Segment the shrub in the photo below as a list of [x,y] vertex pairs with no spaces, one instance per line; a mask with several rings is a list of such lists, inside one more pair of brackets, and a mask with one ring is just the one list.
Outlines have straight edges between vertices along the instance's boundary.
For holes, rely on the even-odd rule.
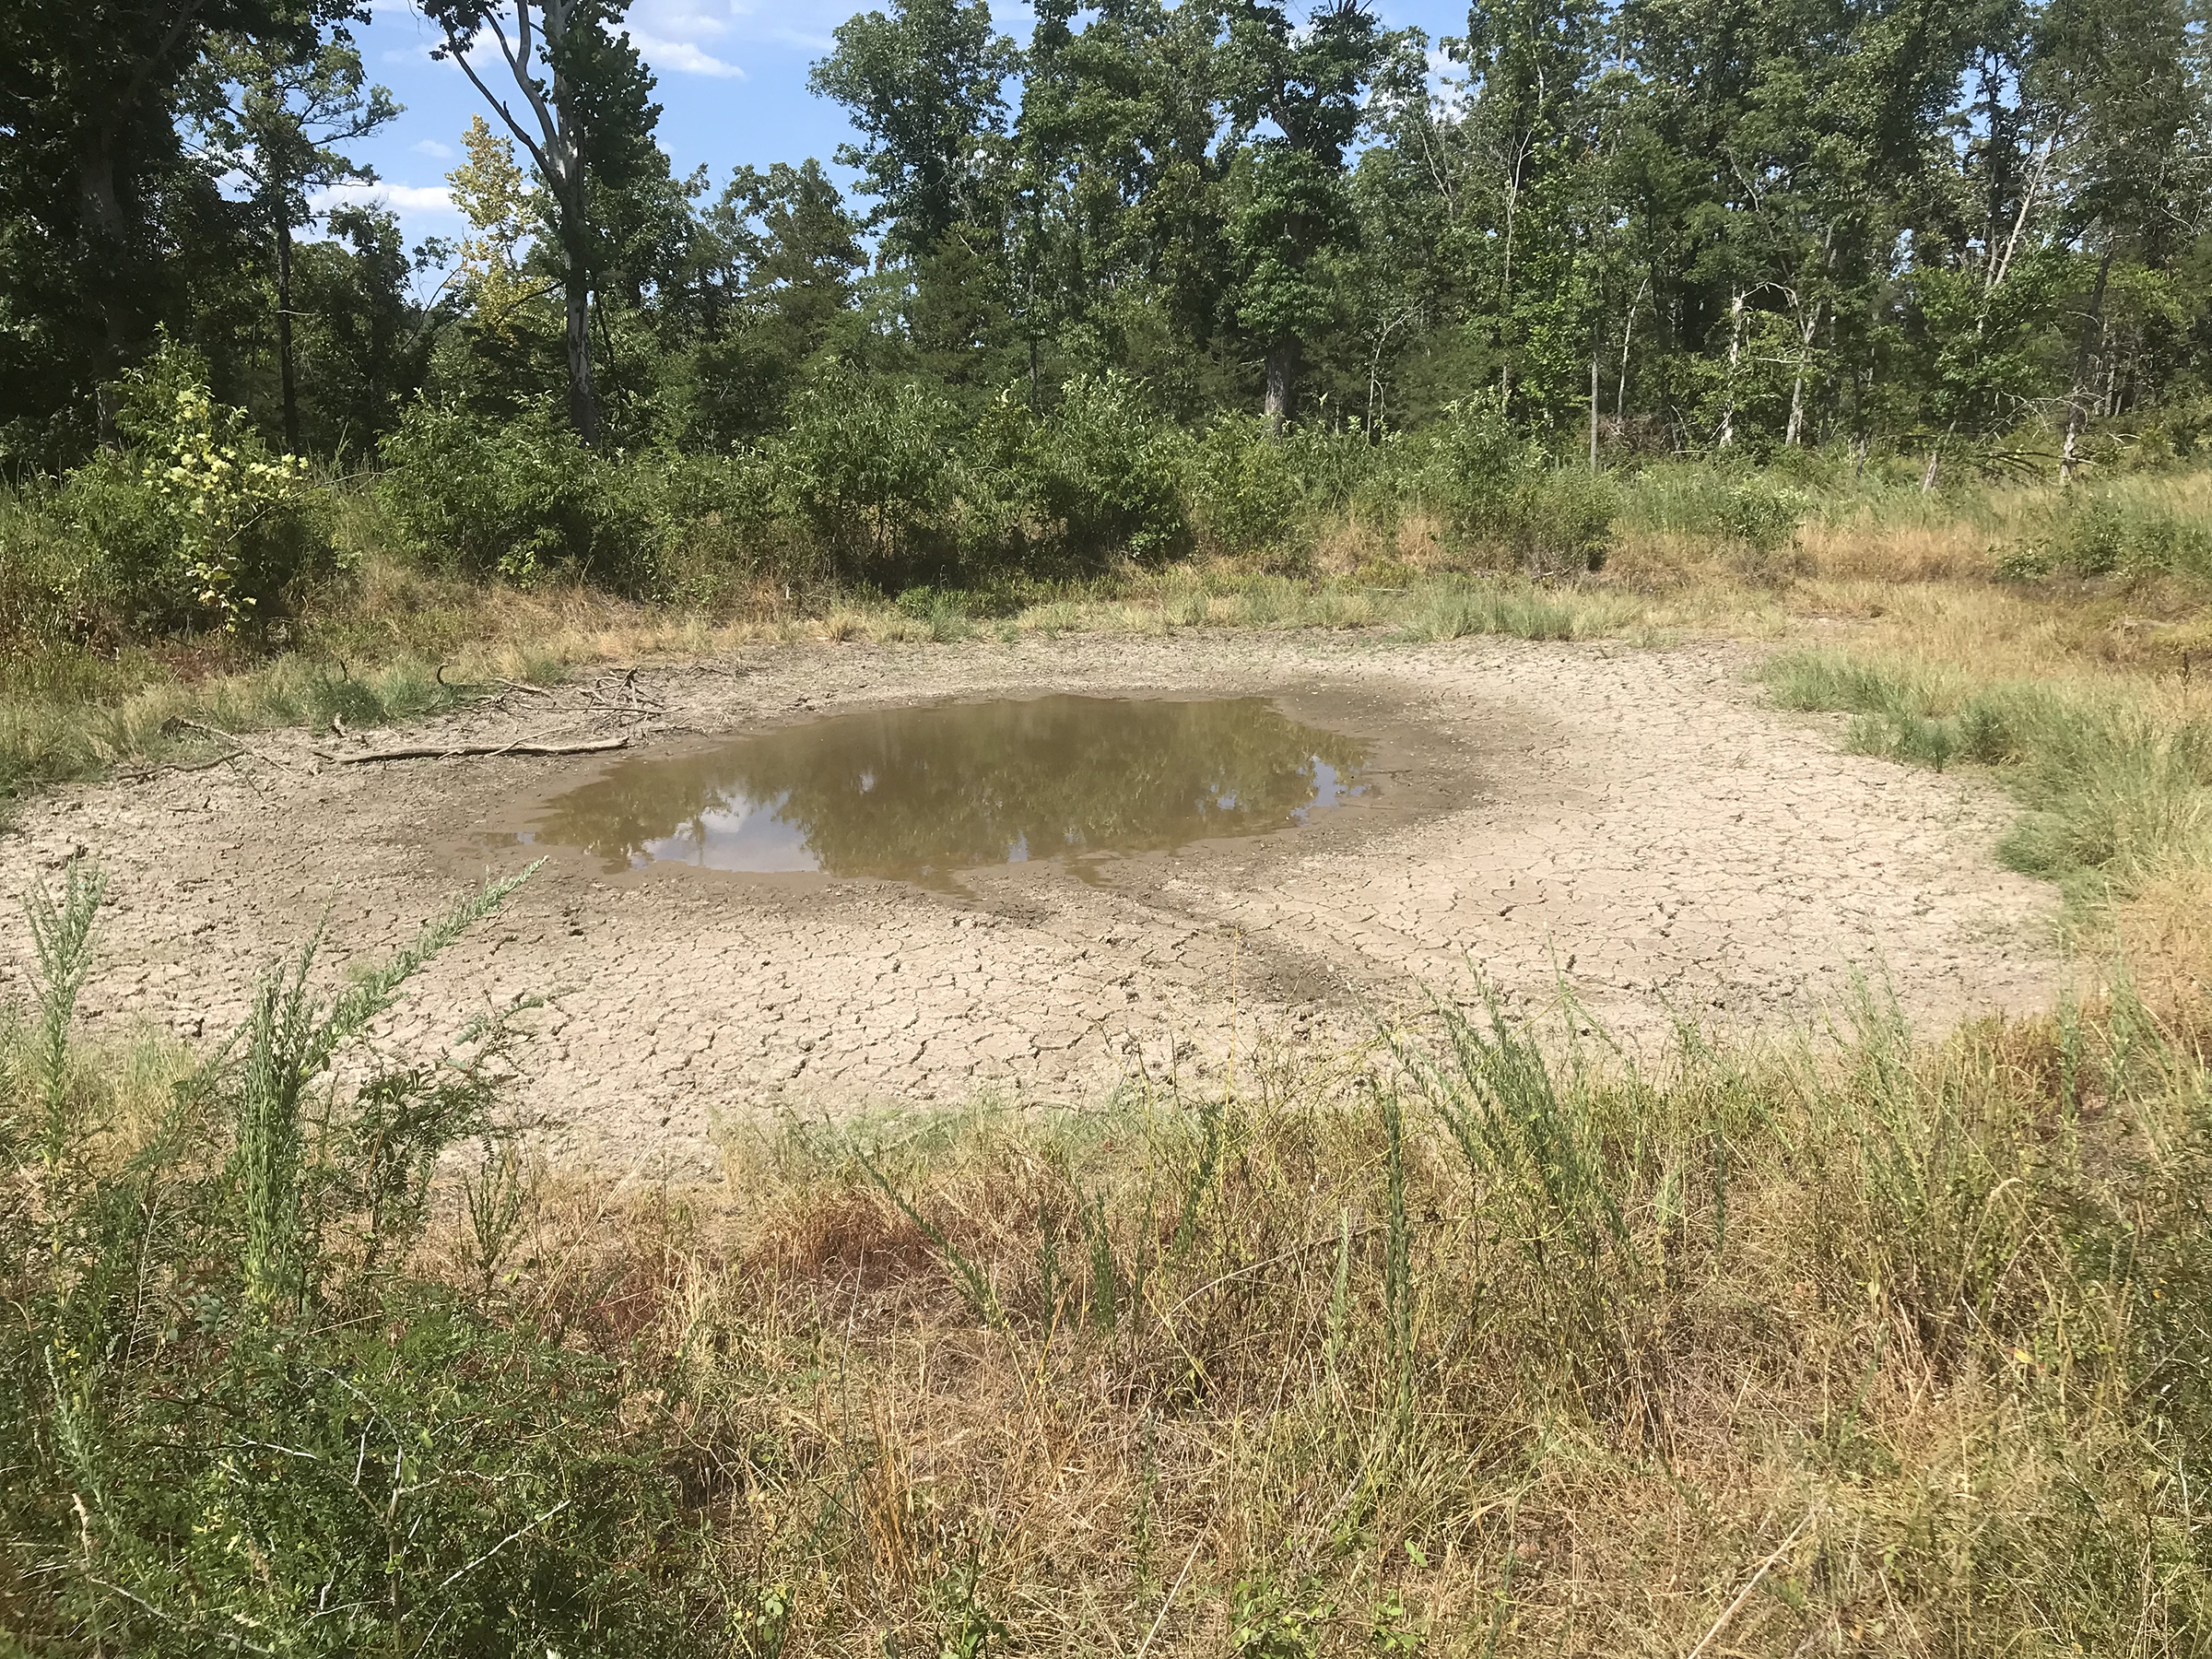
[[1359,510],[1371,518],[1385,518],[1395,509],[1406,484],[1394,465],[1399,445],[1394,438],[1373,441],[1363,429],[1309,425],[1288,428],[1276,441],[1298,482],[1301,497],[1311,505],[1337,512]]
[[1578,470],[1551,469],[1538,446],[1519,435],[1494,405],[1481,403],[1456,406],[1430,436],[1429,492],[1443,510],[1455,544],[1519,564],[1531,574],[1551,574],[1576,569],[1595,570],[1603,566],[1618,502],[1608,482]]
[[1727,545],[1740,571],[1754,582],[1774,582],[1795,572],[1790,552],[1806,507],[1805,498],[1794,488],[1756,476],[1739,482],[1716,502],[1713,516],[1714,528]]
[[677,602],[711,606],[735,584],[770,575],[781,581],[812,580],[823,574],[818,555],[778,509],[776,472],[767,457],[756,449],[727,454],[661,453],[639,464],[653,466],[659,594]]
[[167,426],[144,465],[144,477],[168,519],[173,557],[189,600],[233,631],[252,617],[272,583],[288,576],[301,548],[293,511],[305,483],[305,464],[294,455],[269,456],[246,430],[244,411],[215,403],[204,386],[191,384],[174,391]]
[[782,475],[784,491],[794,509],[847,571],[898,565],[947,546],[954,525],[958,478],[951,439],[955,411],[943,396],[911,382],[888,383],[881,378],[831,367],[802,388],[793,404],[789,428],[768,450]]
[[1202,538],[1218,551],[1242,555],[1274,550],[1291,541],[1303,526],[1308,508],[1304,486],[1289,446],[1271,438],[1264,422],[1255,417],[1228,413],[1218,418],[1202,434],[1188,463],[1194,516]]
[[211,399],[195,359],[167,347],[126,382],[118,424],[130,447],[101,451],[54,484],[30,483],[11,494],[0,517],[0,630],[41,642],[137,637],[210,626],[233,633],[288,614],[301,585],[335,566],[328,491],[314,486],[298,458],[271,454],[246,426],[244,412]]
[[[124,630],[124,599],[111,550],[126,544],[141,544],[148,550],[134,562],[159,568],[165,517],[137,477],[108,452],[65,481],[31,480],[0,495],[0,639],[49,646],[66,641],[81,642]],[[101,526],[105,535],[97,541],[83,527],[85,518]]]
[[1762,479],[1748,479],[1731,489],[1718,505],[1715,514],[1716,527],[1730,539],[1753,553],[1767,554],[1778,549],[1794,535],[1802,515],[1803,502],[1795,491]]
[[2212,529],[2178,514],[2163,504],[2121,488],[2076,490],[2061,508],[2042,553],[2048,564],[2080,576],[2212,573]]
[[396,524],[420,553],[474,576],[494,576],[524,586],[560,573],[630,594],[649,594],[657,584],[655,504],[648,469],[588,449],[544,404],[504,427],[451,408],[418,404],[386,441],[380,492]]
[[1057,406],[1031,432],[1028,448],[1031,491],[1041,515],[1060,526],[1065,548],[1081,559],[1123,550],[1141,558],[1170,553],[1188,541],[1188,525],[1182,500],[1179,447],[1172,429],[1145,406],[1138,387],[1124,375],[1112,372],[1069,381]]

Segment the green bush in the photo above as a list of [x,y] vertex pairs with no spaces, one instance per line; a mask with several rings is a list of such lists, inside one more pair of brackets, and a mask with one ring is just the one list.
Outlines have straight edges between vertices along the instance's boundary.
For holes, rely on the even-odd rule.
[[0,1328],[1,1524],[11,1544],[0,1578],[11,1651],[134,1653],[664,1653],[677,1645],[662,1559],[669,1500],[635,1453],[651,1438],[621,1428],[619,1371],[409,1270],[436,1166],[450,1150],[476,1147],[472,1233],[491,1283],[515,1165],[502,1096],[512,1011],[475,1023],[454,1058],[425,1067],[378,1067],[357,1041],[411,976],[515,885],[490,887],[331,1002],[310,991],[312,949],[263,978],[244,1027],[170,1091],[146,1087],[129,1101],[76,1051],[71,1020],[88,962],[100,884],[76,865],[59,906],[36,893],[28,908],[43,983],[38,1004],[7,1030],[0,1150],[13,1174],[0,1204],[0,1287],[9,1315]]
[[495,425],[454,408],[418,404],[384,441],[380,493],[395,524],[418,551],[441,565],[526,586],[558,573],[595,582],[621,594],[653,593],[657,579],[658,501],[651,469],[631,459],[589,450],[545,405],[508,426]]
[[1308,512],[1305,486],[1289,445],[1271,438],[1265,424],[1256,417],[1229,413],[1217,418],[1201,435],[1188,462],[1193,516],[1205,543],[1224,553],[1244,555],[1275,550],[1293,541],[1305,526]]
[[1428,489],[1444,513],[1454,545],[1540,575],[1602,567],[1618,502],[1608,481],[1579,470],[1551,468],[1539,447],[1521,435],[1491,404],[1457,406],[1429,435]]
[[954,407],[941,395],[912,382],[893,382],[833,366],[816,377],[794,398],[788,429],[766,448],[782,477],[782,489],[794,511],[849,573],[861,574],[944,554],[954,537],[959,477],[956,460]]
[[[136,477],[104,451],[94,463],[65,481],[32,480],[0,494],[0,639],[51,645],[63,641],[87,642],[126,632],[117,567],[129,561],[156,567],[168,526],[152,498]],[[112,558],[112,550],[134,544],[149,550],[135,559]],[[104,538],[96,541],[81,527],[80,517],[102,524]],[[93,505],[104,494],[104,512]]]
[[1041,516],[1059,526],[1064,547],[1077,559],[1091,559],[1118,551],[1150,558],[1175,551],[1189,540],[1182,496],[1180,446],[1172,428],[1146,407],[1136,384],[1117,371],[1069,381],[1056,407],[1032,429],[1028,446],[1030,490]]
[[1764,477],[1750,477],[1733,487],[1714,504],[1713,527],[1724,542],[1740,573],[1755,582],[1780,582],[1798,571],[1793,553],[1795,537],[1806,509],[1806,499],[1796,489]]
[[2081,576],[2169,574],[2203,575],[2212,572],[2212,527],[2176,513],[2166,506],[2120,486],[2074,491],[2062,506],[2041,554],[2045,563]]
[[1803,514],[1804,501],[1794,490],[1763,478],[1752,478],[1735,486],[1718,502],[1714,515],[1715,526],[1724,535],[1750,553],[1771,555],[1794,537]]
[[37,641],[117,642],[198,629],[246,631],[291,613],[303,585],[332,571],[335,564],[330,498],[295,459],[271,454],[246,425],[244,412],[211,399],[195,359],[168,347],[125,382],[118,423],[128,447],[101,451],[56,482],[31,481],[8,494],[0,511],[0,634]]
[[819,553],[780,508],[775,468],[758,449],[726,454],[659,452],[639,463],[652,465],[658,551],[657,594],[676,602],[712,607],[734,586],[764,577],[815,582],[826,574]]
[[1401,445],[1395,437],[1376,441],[1361,429],[1312,424],[1287,429],[1277,440],[1298,483],[1300,495],[1309,507],[1339,513],[1357,511],[1370,519],[1386,517],[1399,504],[1409,482],[1395,465]]

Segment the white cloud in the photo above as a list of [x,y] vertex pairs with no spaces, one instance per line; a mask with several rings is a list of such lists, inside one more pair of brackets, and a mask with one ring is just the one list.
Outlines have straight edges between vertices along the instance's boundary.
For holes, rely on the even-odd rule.
[[411,147],[415,152],[436,159],[453,159],[456,153],[451,146],[435,139],[426,137],[418,140]]
[[712,56],[692,41],[669,40],[632,30],[629,37],[641,56],[656,68],[672,72],[730,78],[744,78],[745,71],[739,66]]
[[642,8],[652,34],[664,40],[680,40],[697,37],[716,38],[728,33],[730,25],[724,18],[691,6],[683,6],[654,4]]
[[777,4],[764,17],[758,0],[730,0],[729,11],[737,21],[742,37],[765,43],[803,49],[810,53],[826,53],[834,47],[833,29],[859,8],[848,0],[818,0],[813,4]]
[[379,182],[342,184],[313,193],[310,205],[319,213],[338,206],[370,204],[384,206],[404,216],[458,216],[449,186],[416,186]]

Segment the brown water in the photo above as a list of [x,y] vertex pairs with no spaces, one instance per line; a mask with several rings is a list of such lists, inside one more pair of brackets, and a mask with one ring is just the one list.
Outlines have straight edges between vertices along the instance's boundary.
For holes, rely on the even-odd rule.
[[1053,696],[846,713],[747,737],[711,750],[618,761],[593,782],[549,800],[521,839],[528,843],[587,849],[618,871],[666,861],[722,871],[924,878],[985,866],[1085,853],[1162,850],[1209,838],[1249,836],[1301,825],[1369,791],[1360,779],[1368,745],[1291,719],[1263,698],[1187,701]]

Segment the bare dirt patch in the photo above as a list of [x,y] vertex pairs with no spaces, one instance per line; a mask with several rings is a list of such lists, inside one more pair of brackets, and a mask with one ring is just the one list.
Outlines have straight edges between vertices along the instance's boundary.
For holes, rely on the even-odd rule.
[[[407,733],[408,741],[568,740],[629,728],[643,741],[688,741],[874,703],[1056,692],[1276,696],[1288,712],[1373,740],[1384,787],[1371,803],[1293,833],[1134,858],[999,867],[939,888],[881,881],[702,875],[663,866],[614,876],[586,853],[555,855],[494,924],[450,954],[382,1036],[401,1047],[444,1037],[483,1006],[531,991],[553,999],[532,1058],[534,1103],[559,1120],[571,1156],[677,1175],[712,1172],[723,1128],[781,1110],[838,1112],[975,1096],[1082,1102],[1142,1072],[1213,1077],[1319,1040],[1337,1046],[1419,1005],[1422,985],[1472,997],[1477,973],[1518,1001],[1547,1001],[1564,973],[1594,1014],[1630,1040],[1654,1040],[1678,1016],[1725,1026],[1810,1020],[1833,1010],[1856,973],[1886,974],[1905,1011],[1925,1022],[2044,1002],[2055,982],[2052,891],[1993,862],[2007,807],[1987,785],[1837,753],[1832,734],[1760,708],[1740,648],[1703,644],[1665,652],[1484,640],[1413,647],[1355,635],[1202,635],[933,646],[776,647],[534,695],[520,691]],[[333,961],[396,946],[465,884],[531,856],[500,838],[526,803],[586,777],[602,759],[442,759],[354,767],[317,758],[394,734],[258,740],[253,762],[56,792],[0,844],[0,881],[16,891],[81,847],[110,870],[115,911],[86,1008],[96,1025],[217,1031],[243,1014],[257,964],[324,926]],[[28,941],[11,927],[0,972],[24,978]]]

